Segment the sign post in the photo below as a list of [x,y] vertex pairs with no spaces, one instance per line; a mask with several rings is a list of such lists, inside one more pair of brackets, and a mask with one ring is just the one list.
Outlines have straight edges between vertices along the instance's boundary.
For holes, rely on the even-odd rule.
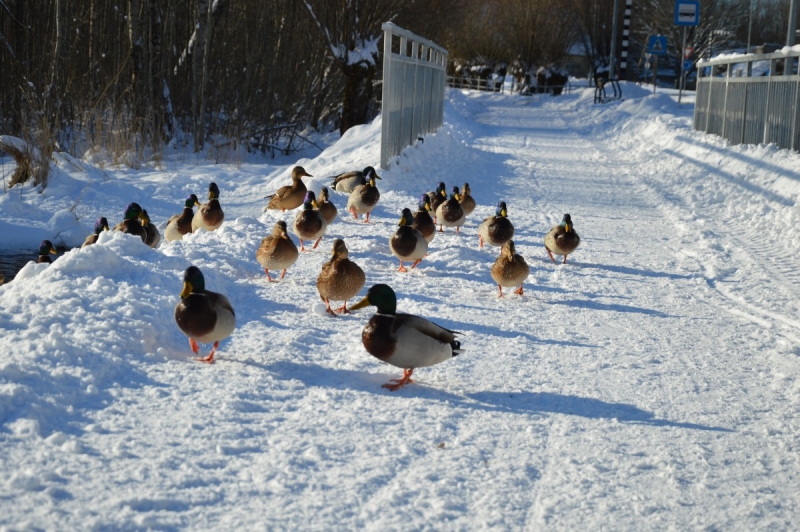
[[[697,26],[699,23],[699,13],[700,11],[699,0],[676,0],[675,9],[675,26],[683,26],[683,44],[682,49],[684,52],[684,59],[688,59],[691,54],[691,49],[687,49],[686,44],[686,28],[689,26]],[[681,61],[681,69],[679,81],[679,96],[678,103],[681,103],[683,89],[685,84],[686,67],[687,61]]]
[[648,39],[647,53],[654,56],[653,76],[654,92],[656,92],[658,56],[667,54],[667,40],[666,36],[650,36]]

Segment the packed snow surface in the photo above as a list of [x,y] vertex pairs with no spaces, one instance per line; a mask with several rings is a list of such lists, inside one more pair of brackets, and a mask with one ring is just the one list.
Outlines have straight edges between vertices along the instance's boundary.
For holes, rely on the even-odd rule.
[[[268,283],[254,252],[278,219],[291,223],[297,212],[263,211],[266,195],[289,183],[291,168],[298,163],[314,176],[305,181],[316,193],[335,174],[376,164],[379,158],[380,118],[300,158],[218,164],[177,152],[160,163],[134,170],[61,157],[45,192],[18,186],[0,196],[0,248],[36,248],[43,237],[68,246],[79,246],[99,215],[118,223],[127,202],[138,201],[161,229],[192,192],[205,199],[210,181],[218,183],[226,219],[221,228],[150,248],[133,236],[108,231],[95,246],[67,251],[51,265],[29,263],[0,292],[0,530],[794,530],[800,517],[800,270],[800,155],[770,146],[734,146],[691,129],[692,99],[623,83],[625,100],[593,106],[593,90],[581,87],[557,98],[448,90],[444,127],[407,150],[380,174],[381,199],[368,225],[345,214],[346,196],[331,192],[340,213],[316,250],[303,253],[281,282]],[[345,240],[352,259],[366,271],[367,285],[386,282],[398,293],[398,310],[421,315],[462,334],[463,355],[414,372],[415,382],[393,393],[380,386],[403,372],[367,354],[360,334],[374,307],[335,317],[324,315],[314,282],[336,236]],[[469,185],[479,205],[460,232],[437,233],[421,266],[402,274],[387,245],[405,206],[415,211],[418,197],[438,184]],[[187,266],[203,270],[208,288],[226,294],[236,311],[237,328],[220,346],[215,365],[198,363],[172,317]],[[489,272],[499,250],[478,246],[477,225],[506,200],[517,247],[532,269],[523,295],[499,296]],[[568,212],[583,242],[565,264],[552,264],[543,246],[543,235]]]

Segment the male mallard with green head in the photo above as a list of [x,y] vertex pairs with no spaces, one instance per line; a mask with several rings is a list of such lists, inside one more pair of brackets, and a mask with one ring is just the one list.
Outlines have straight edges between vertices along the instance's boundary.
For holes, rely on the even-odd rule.
[[305,251],[304,244],[304,240],[316,240],[313,246],[314,250],[318,245],[327,228],[327,223],[318,209],[318,205],[313,191],[307,191],[302,210],[296,215],[293,225],[293,231],[299,238],[301,246],[300,251]]
[[337,309],[340,313],[349,313],[346,304],[348,300],[356,295],[365,284],[365,274],[362,268],[349,259],[349,252],[343,240],[338,238],[333,241],[332,258],[323,264],[316,283],[320,297],[326,304],[326,312],[335,315],[335,311],[331,308],[330,301],[343,301],[343,305]]
[[436,233],[436,229],[434,221],[430,215],[431,207],[430,199],[427,194],[423,194],[420,198],[418,205],[418,210],[414,215],[412,227],[420,232],[428,243],[429,243],[433,240]]
[[367,166],[361,171],[351,171],[340,174],[333,178],[332,187],[336,191],[349,194],[358,186],[366,184],[370,178],[374,176],[375,178],[380,179],[375,170],[372,166]]
[[366,214],[365,223],[368,223],[371,211],[375,208],[380,198],[380,193],[377,188],[375,179],[376,175],[373,174],[365,185],[357,185],[348,198],[347,206],[347,210],[352,214],[354,218],[358,219],[360,214]]
[[199,207],[192,220],[192,232],[200,228],[210,231],[214,231],[221,226],[224,220],[224,213],[219,202],[219,198],[220,192],[218,186],[213,182],[209,184],[208,202]]
[[460,342],[455,339],[457,332],[446,329],[426,319],[414,315],[396,312],[396,294],[387,284],[376,284],[368,290],[366,297],[351,307],[351,311],[371,305],[377,307],[377,312],[368,322],[362,330],[362,342],[366,350],[380,360],[405,370],[402,379],[395,379],[382,386],[394,391],[407,384],[412,382],[411,377],[414,369],[434,365],[454,357],[461,353]]
[[124,220],[115,226],[113,230],[138,236],[146,243],[147,233],[140,221],[142,214],[142,209],[139,204],[132,202],[126,208],[124,214]]
[[256,252],[256,259],[264,269],[269,282],[273,281],[269,274],[269,270],[281,270],[280,280],[284,278],[286,271],[297,259],[299,254],[296,246],[287,233],[287,223],[281,220],[275,223],[272,234],[264,238]]
[[516,253],[513,240],[509,240],[503,246],[498,257],[491,269],[491,276],[498,285],[499,291],[499,297],[503,297],[502,287],[511,287],[518,286],[514,293],[521,295],[523,294],[523,288],[522,284],[529,274],[530,269],[523,257]]
[[459,201],[460,196],[458,188],[454,185],[450,198],[439,205],[436,211],[438,223],[440,226],[439,232],[443,232],[443,226],[451,227],[455,227],[458,235],[461,226],[465,223],[465,215]]
[[40,245],[38,252],[38,258],[37,263],[52,263],[51,254],[55,255],[57,252],[52,243],[48,240],[43,240]]
[[318,204],[320,212],[328,224],[332,223],[335,219],[338,213],[337,207],[330,201],[328,188],[323,186],[320,191]]
[[566,264],[568,255],[576,250],[580,243],[580,238],[573,226],[570,214],[564,214],[561,223],[555,226],[545,235],[544,242],[547,252],[553,263],[555,262],[554,254],[563,256],[563,264]]
[[235,312],[228,299],[225,295],[210,291],[205,289],[205,281],[202,272],[196,266],[191,266],[184,272],[183,281],[183,289],[180,295],[181,299],[176,306],[174,313],[176,323],[182,332],[188,337],[192,351],[197,355],[199,350],[198,342],[203,343],[213,343],[213,347],[209,355],[197,360],[213,364],[215,352],[220,341],[230,336],[235,328]]
[[472,213],[476,207],[476,203],[474,199],[471,195],[471,190],[469,184],[465,182],[462,188],[461,194],[459,200],[465,215],[466,216]]
[[392,254],[400,260],[400,266],[398,271],[403,272],[408,271],[403,265],[403,261],[409,262],[413,261],[411,268],[415,268],[427,254],[428,246],[427,241],[421,232],[412,227],[412,222],[413,218],[410,209],[404,208],[402,212],[398,230],[392,237],[389,242],[390,247]]
[[160,233],[154,224],[152,224],[149,216],[146,210],[143,210],[141,219],[142,223],[147,235],[145,242],[147,244],[152,248],[157,248],[161,240],[161,237]]
[[479,247],[483,248],[484,242],[494,246],[501,246],[513,238],[514,233],[514,229],[513,225],[507,217],[507,207],[505,202],[502,201],[497,204],[495,216],[487,218],[480,224],[478,229],[479,241]]
[[293,184],[281,187],[273,194],[266,197],[270,200],[264,210],[275,210],[279,209],[283,212],[293,209],[303,204],[307,189],[302,180],[303,177],[313,177],[311,174],[307,173],[303,167],[299,166],[295,166],[292,170],[291,178]]
[[177,214],[170,217],[166,226],[164,236],[167,241],[181,240],[183,236],[192,232],[192,222],[194,217],[193,206],[201,206],[197,197],[195,194],[190,194],[186,199],[184,203],[184,208],[181,214]]
[[81,246],[81,249],[96,243],[99,237],[99,234],[104,231],[108,231],[109,229],[108,223],[106,217],[100,217],[96,219],[94,226],[94,231],[91,235],[87,236],[84,242]]

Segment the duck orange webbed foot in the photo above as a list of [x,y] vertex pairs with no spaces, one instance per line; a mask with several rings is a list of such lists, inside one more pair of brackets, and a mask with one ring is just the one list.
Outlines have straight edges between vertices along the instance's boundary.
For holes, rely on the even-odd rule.
[[215,342],[210,353],[207,357],[199,358],[196,359],[197,361],[212,364],[214,363],[214,356],[216,349],[219,345],[219,341],[218,341],[216,342]]
[[382,387],[387,389],[391,391],[395,391],[407,384],[415,382],[410,378],[413,372],[413,368],[409,369],[404,369],[404,376],[400,379],[393,379],[388,383],[382,385]]

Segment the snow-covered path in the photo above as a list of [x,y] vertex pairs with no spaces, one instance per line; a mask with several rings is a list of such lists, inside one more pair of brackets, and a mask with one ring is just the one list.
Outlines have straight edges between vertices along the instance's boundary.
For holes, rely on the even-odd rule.
[[[125,176],[83,186],[92,191],[122,190],[120,198],[146,194],[167,205],[191,184],[217,180],[228,214],[224,228],[149,250],[125,235],[106,235],[96,249],[70,252],[48,268],[31,265],[16,281],[0,289],[0,348],[11,355],[0,363],[0,481],[0,527],[57,529],[506,530],[792,530],[800,514],[799,384],[800,314],[799,155],[766,147],[733,147],[690,130],[691,107],[677,107],[670,96],[626,86],[627,101],[594,107],[590,89],[554,99],[450,92],[443,130],[406,152],[383,176],[381,202],[368,225],[344,217],[335,222],[317,251],[302,255],[281,284],[268,284],[252,256],[276,219],[292,220],[294,213],[262,213],[263,195],[285,183],[288,168],[250,164],[235,168],[178,166],[141,182]],[[400,372],[367,355],[359,333],[372,310],[334,319],[320,315],[314,281],[335,237],[343,237],[370,284],[386,282],[397,290],[399,310],[420,314],[464,333],[462,357],[415,372],[415,384],[391,393],[379,386]],[[479,206],[461,233],[438,234],[419,269],[401,275],[387,248],[401,211],[442,179],[449,186],[469,182]],[[237,331],[221,347],[218,362],[209,368],[190,361],[185,339],[170,321],[183,270],[191,261],[206,271],[209,287],[227,293],[237,311]],[[488,273],[497,249],[479,249],[475,229],[501,199],[508,203],[517,246],[532,268],[524,295],[500,299]],[[354,130],[316,158],[299,161],[315,176],[311,189],[328,183],[320,177],[363,166],[378,155],[378,123]],[[568,211],[583,242],[566,265],[552,265],[542,246],[543,234]],[[89,219],[101,205],[85,204]],[[341,211],[347,198],[333,197]]]

